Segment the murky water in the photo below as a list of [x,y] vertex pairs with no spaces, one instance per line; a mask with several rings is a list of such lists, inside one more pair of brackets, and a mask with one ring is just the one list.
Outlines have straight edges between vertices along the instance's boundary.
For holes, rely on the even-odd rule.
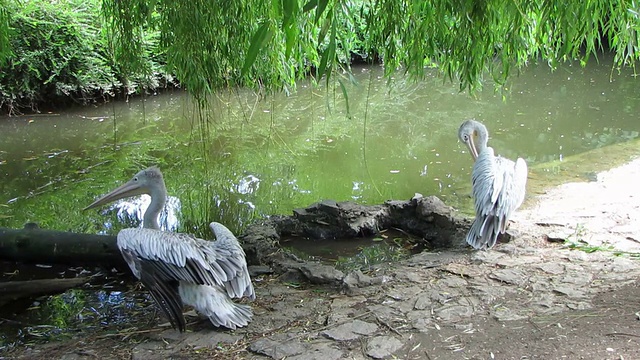
[[[54,114],[0,119],[0,227],[20,227],[27,222],[36,222],[45,228],[83,232],[115,232],[120,226],[114,214],[106,216],[99,211],[81,212],[82,208],[144,167],[160,165],[170,194],[179,200],[181,212],[175,215],[179,230],[208,236],[208,221],[221,221],[237,232],[256,218],[272,214],[289,214],[293,208],[306,206],[321,199],[348,200],[372,204],[391,199],[408,199],[416,192],[439,195],[449,204],[462,209],[470,209],[470,156],[456,138],[460,122],[471,117],[485,122],[491,134],[490,143],[498,154],[511,158],[524,157],[530,166],[564,158],[603,146],[639,137],[640,83],[627,68],[612,74],[610,58],[591,62],[586,69],[566,64],[552,73],[546,65],[527,67],[520,76],[512,79],[506,94],[495,93],[491,85],[475,96],[458,92],[456,85],[445,83],[435,75],[417,83],[399,75],[388,81],[378,66],[354,68],[356,83],[348,86],[348,109],[340,89],[317,88],[303,81],[295,94],[259,97],[246,90],[226,91],[217,96],[204,124],[198,120],[196,108],[181,91]],[[529,185],[546,180],[532,176]]]
[[340,90],[328,92],[302,83],[295,95],[280,94],[260,100],[248,91],[229,91],[218,96],[205,126],[208,134],[203,140],[194,107],[181,92],[90,108],[77,109],[58,115],[0,119],[0,177],[0,226],[18,227],[28,221],[38,222],[42,227],[79,231],[100,229],[102,220],[98,212],[80,212],[81,208],[143,167],[157,163],[163,169],[170,194],[181,200],[185,227],[198,227],[209,220],[219,220],[238,230],[257,216],[286,212],[322,199],[349,200],[375,204],[391,198],[407,199],[417,192],[442,196],[448,203],[462,207],[468,205],[470,158],[455,135],[462,120],[476,117],[488,126],[495,152],[511,158],[523,156],[531,165],[558,159],[601,146],[638,137],[640,129],[638,92],[640,85],[627,70],[611,76],[610,61],[591,62],[585,70],[577,66],[565,66],[552,73],[545,65],[531,67],[512,81],[505,100],[490,87],[473,97],[435,77],[416,83],[399,76],[388,82],[378,67],[354,68],[357,84],[349,86],[349,116]]

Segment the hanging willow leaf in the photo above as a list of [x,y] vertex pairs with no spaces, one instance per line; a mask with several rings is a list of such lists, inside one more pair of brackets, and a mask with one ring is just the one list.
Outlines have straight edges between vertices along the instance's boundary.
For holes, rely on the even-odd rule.
[[341,88],[343,95],[345,99],[345,104],[347,115],[346,113],[347,118],[351,119],[350,108],[349,103],[349,99],[347,91],[342,79],[338,79],[339,84]]
[[322,14],[326,8],[328,4],[328,0],[318,0],[318,5],[316,11],[316,15],[315,20],[316,24],[319,20]]
[[274,34],[274,32],[271,28],[269,23],[267,22],[260,26],[252,38],[245,60],[241,73],[245,75],[249,69],[254,63],[260,50],[270,41]]
[[328,46],[323,53],[318,70],[317,77],[320,78],[326,73],[327,77],[326,80],[328,83],[330,76],[330,71],[327,71],[327,66],[329,62],[334,60],[335,56],[336,47],[335,36],[335,21],[330,28],[332,28]]
[[333,20],[331,16],[327,16],[327,18],[324,22],[320,30],[318,38],[318,45],[322,44],[331,24],[332,24]]
[[306,4],[304,5],[303,9],[303,13],[306,12],[313,10],[318,4],[318,0],[311,0]]
[[284,29],[289,26],[295,21],[298,14],[298,4],[297,0],[282,0],[283,12],[283,19],[282,28]]
[[290,57],[293,47],[298,37],[298,28],[295,23],[299,11],[298,4],[298,0],[282,0],[283,10],[283,17],[282,28],[284,32],[286,40],[285,43],[285,57],[288,58]]
[[298,30],[296,26],[289,26],[284,29],[286,39],[286,43],[285,56],[288,59],[290,56],[294,45],[298,37]]

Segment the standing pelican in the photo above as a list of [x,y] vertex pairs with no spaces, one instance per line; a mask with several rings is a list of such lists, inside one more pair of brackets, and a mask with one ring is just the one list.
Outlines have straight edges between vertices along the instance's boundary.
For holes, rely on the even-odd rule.
[[510,216],[524,201],[527,176],[527,165],[523,158],[518,158],[516,162],[499,156],[495,156],[493,148],[487,146],[488,138],[488,131],[483,124],[474,120],[467,120],[460,126],[458,134],[461,141],[466,144],[475,162],[472,171],[472,191],[474,199],[476,216],[465,240],[476,249],[488,249],[495,245],[498,234],[505,232]]
[[131,180],[100,198],[84,209],[85,210],[109,203],[119,199],[144,194],[150,195],[151,201],[143,217],[143,229],[131,228],[121,230],[117,236],[117,245],[133,273],[151,293],[154,299],[168,318],[173,327],[184,333],[186,325],[182,312],[183,303],[193,306],[197,311],[205,315],[216,326],[222,326],[232,329],[248,325],[252,316],[252,309],[248,306],[234,303],[231,299],[245,296],[255,300],[255,293],[248,271],[244,253],[235,236],[222,224],[211,222],[210,227],[216,237],[216,241],[208,241],[196,238],[191,235],[160,231],[158,217],[165,204],[167,193],[162,174],[157,167],[151,167],[137,173]]

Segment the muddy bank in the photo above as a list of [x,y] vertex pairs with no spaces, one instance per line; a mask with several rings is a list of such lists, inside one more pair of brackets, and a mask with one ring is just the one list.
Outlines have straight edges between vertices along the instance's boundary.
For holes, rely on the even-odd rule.
[[[113,358],[149,359],[153,358],[288,359],[377,359],[394,357],[408,359],[546,359],[550,358],[603,359],[640,358],[637,312],[640,308],[637,279],[640,275],[640,267],[633,253],[615,253],[608,248],[634,252],[638,234],[635,227],[640,216],[640,198],[622,189],[640,181],[640,159],[599,175],[594,182],[565,184],[542,195],[533,204],[517,213],[512,229],[518,235],[508,243],[500,243],[491,251],[472,251],[465,248],[423,252],[399,263],[374,266],[370,272],[343,274],[339,285],[332,281],[322,285],[285,282],[273,274],[255,275],[257,300],[254,304],[255,318],[247,328],[231,331],[213,329],[205,322],[191,323],[187,334],[180,334],[163,326],[140,326],[118,333],[81,335],[68,341],[17,349],[4,356],[27,359],[56,357],[66,359]],[[572,249],[561,243],[548,240],[567,238],[577,246],[601,246],[590,252]],[[464,242],[463,232],[452,233],[451,244]]]

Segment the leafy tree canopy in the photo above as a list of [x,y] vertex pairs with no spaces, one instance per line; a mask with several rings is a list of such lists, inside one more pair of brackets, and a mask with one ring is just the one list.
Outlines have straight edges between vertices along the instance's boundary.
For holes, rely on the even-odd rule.
[[[425,68],[436,67],[453,81],[459,81],[461,89],[478,87],[487,73],[501,84],[513,70],[533,59],[547,60],[551,66],[566,60],[579,59],[584,63],[588,57],[600,51],[613,51],[617,65],[634,65],[638,55],[640,7],[636,1],[606,0],[569,1],[553,0],[305,0],[103,0],[103,11],[113,35],[118,63],[127,71],[144,72],[145,31],[158,31],[167,66],[197,99],[205,99],[207,94],[221,86],[238,85],[286,90],[295,86],[295,79],[309,75],[328,80],[348,65],[354,56],[383,62],[388,75],[399,68],[419,78],[425,74]],[[0,61],[8,50],[7,0],[0,0]]]

